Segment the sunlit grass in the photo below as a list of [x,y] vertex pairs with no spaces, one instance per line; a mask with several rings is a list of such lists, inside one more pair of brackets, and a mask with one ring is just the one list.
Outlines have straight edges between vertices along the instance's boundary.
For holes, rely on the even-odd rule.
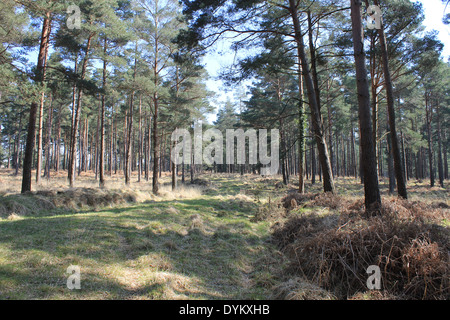
[[[232,186],[232,180],[222,188],[220,182],[212,179],[212,183],[218,183],[214,195],[202,195],[198,188],[184,188],[174,194],[166,195],[164,188],[160,197],[130,205],[79,212],[62,213],[31,217],[25,215],[19,218],[0,220],[0,299],[11,299],[225,299],[266,298],[270,293],[268,289],[256,286],[252,278],[265,279],[274,276],[253,274],[255,260],[259,257],[270,253],[265,243],[269,236],[268,223],[253,223],[248,221],[257,205],[252,197],[238,193],[230,195],[225,192]],[[66,285],[68,275],[66,271],[70,265],[79,265],[81,269],[81,290],[69,290]]]
[[[119,176],[109,178],[106,190],[98,190],[93,174],[81,176],[76,185],[101,197],[106,196],[111,198],[127,192],[133,195],[133,201],[107,204],[78,205],[79,200],[62,198],[68,189],[64,176],[55,177],[53,187],[44,184],[33,189],[61,191],[61,200],[52,205],[46,197],[18,195],[20,178],[11,176],[9,172],[1,169],[2,189],[4,196],[0,196],[0,207],[6,208],[4,214],[0,213],[0,299],[265,299],[273,297],[273,289],[288,285],[278,271],[283,270],[284,259],[270,242],[271,226],[277,221],[253,220],[259,208],[280,210],[279,201],[288,191],[297,190],[296,177],[291,177],[291,184],[280,187],[281,176],[263,177],[252,175],[205,174],[199,178],[208,181],[207,186],[185,185],[172,192],[169,176],[163,176],[160,195],[154,196],[151,192],[151,183],[134,181],[130,187],[124,186]],[[410,199],[449,204],[449,189],[427,187],[426,182],[416,183],[409,181]],[[363,191],[358,179],[340,178],[335,180],[338,194],[350,201],[361,199]],[[66,286],[69,265],[78,265],[81,269],[81,290],[69,290]],[[333,209],[317,207],[298,207],[291,214],[303,214],[333,215]],[[306,192],[322,193],[322,186],[317,176],[316,184],[306,183]],[[382,198],[393,197],[387,194],[387,180],[381,180]],[[310,293],[317,289],[303,283],[300,287]],[[74,195],[82,197],[86,194],[75,189]],[[309,296],[297,291],[295,297]],[[448,227],[448,218],[442,223]]]

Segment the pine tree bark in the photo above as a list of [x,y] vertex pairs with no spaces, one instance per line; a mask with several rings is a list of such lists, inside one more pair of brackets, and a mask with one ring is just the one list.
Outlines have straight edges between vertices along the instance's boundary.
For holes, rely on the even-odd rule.
[[[42,165],[43,153],[43,122],[44,112],[45,94],[44,89],[41,93],[40,105],[39,109],[38,122],[38,127],[37,140],[38,144],[37,151],[36,174],[36,184],[40,184],[41,180]],[[46,42],[44,57],[44,63],[42,73],[42,82],[46,81],[45,80],[46,74],[46,66],[48,57],[49,41]],[[49,30],[48,32],[50,36],[51,30],[51,20],[49,23]]]
[[446,135],[446,129],[445,127],[442,131],[442,138],[444,142],[443,145],[443,154],[444,172],[444,177],[445,179],[449,179],[449,169],[448,162],[447,149],[447,145],[446,140],[447,142]]
[[138,182],[140,182],[143,169],[142,167],[143,163],[143,143],[142,122],[142,98],[143,97],[139,96],[139,107],[138,132]]
[[316,97],[313,83],[303,40],[303,37],[298,16],[297,7],[297,1],[293,0],[289,0],[289,9],[294,27],[295,39],[297,43],[297,54],[302,68],[311,114],[313,125],[314,134],[319,154],[319,160],[321,165],[323,177],[323,188],[325,192],[330,192],[334,193],[335,189],[332,171],[326,143],[323,132],[323,124],[318,103]]
[[50,95],[49,112],[48,110],[49,116],[47,127],[47,128],[46,148],[45,165],[44,176],[47,177],[47,180],[50,180],[51,159],[51,137],[52,133],[53,117],[53,108],[52,104],[53,100],[52,95]]
[[[73,125],[71,136],[71,141],[69,166],[69,170],[68,175],[70,188],[74,186],[75,179],[76,159],[77,138],[78,126],[80,120],[81,112],[81,107],[82,97],[83,93],[82,88],[78,88],[77,98],[75,108],[74,110]],[[85,79],[87,65],[89,58],[89,54],[91,46],[91,42],[94,35],[91,33],[88,38],[84,56],[80,78],[83,80]]]
[[429,167],[430,186],[433,187],[435,183],[434,171],[433,162],[433,148],[432,150],[433,142],[432,131],[431,127],[432,119],[432,107],[430,99],[430,94],[426,89],[425,96],[426,120],[427,136],[428,147]]
[[130,184],[131,174],[131,152],[132,144],[133,138],[132,140],[133,126],[133,109],[134,95],[134,91],[131,95],[130,100],[130,104],[128,116],[127,131],[128,131],[127,136],[126,148],[125,155],[125,166],[124,170],[125,176],[125,184],[129,185]]
[[406,184],[409,179],[409,177],[407,167],[408,169],[407,162],[407,153],[405,149],[404,138],[403,132],[401,130],[400,134],[401,142],[401,151],[403,167],[403,173],[405,180],[405,182]]
[[299,178],[299,193],[304,193],[304,170],[305,148],[305,138],[304,134],[305,128],[304,130],[305,118],[304,112],[303,95],[303,77],[302,73],[301,64],[299,60],[298,72],[299,72],[298,76],[300,95],[299,103],[298,107],[299,117],[299,123],[298,128],[299,134],[298,138],[299,144],[298,156],[299,160],[298,172]]
[[352,30],[357,85],[359,112],[360,133],[361,145],[361,160],[364,173],[364,185],[365,203],[366,211],[371,214],[379,214],[381,206],[381,199],[378,182],[378,178],[374,151],[372,129],[370,106],[369,87],[367,76],[366,61],[364,49],[364,40],[361,13],[361,0],[350,0],[351,8]]
[[[133,90],[131,94],[130,101],[128,125],[127,129],[128,129],[126,149],[125,158],[125,162],[126,166],[125,171],[125,182],[128,186],[130,184],[131,174],[132,169],[131,166],[131,151],[133,140],[132,135],[133,137],[133,117],[134,107],[133,109],[135,91]],[[134,64],[133,79],[135,82],[137,71],[137,53],[138,47],[136,41],[135,48],[135,55]]]
[[21,158],[21,148],[20,139],[22,131],[22,111],[19,116],[19,121],[16,136],[14,143],[15,155],[15,171],[14,175],[17,176],[18,176],[20,166]]
[[55,164],[54,168],[55,172],[59,172],[60,164],[60,158],[61,138],[61,117],[62,105],[59,105],[56,126],[55,148],[55,152],[54,150],[55,156]]
[[[30,108],[30,113],[27,131],[27,138],[24,157],[23,172],[21,193],[31,191],[32,168],[33,154],[36,130],[35,130],[38,107],[38,103],[32,102]],[[37,70],[36,80],[41,83],[43,80],[44,67],[46,63],[46,49],[49,45],[51,29],[51,13],[47,12],[43,22],[40,46],[38,57]]]
[[[387,98],[388,114],[391,141],[394,163],[394,167],[397,183],[397,191],[399,196],[407,200],[407,192],[405,178],[403,175],[403,166],[396,128],[393,87],[389,67],[387,44],[382,18],[381,20],[381,25],[378,31],[381,48],[381,52],[383,68],[383,72],[385,81],[386,97]],[[375,0],[375,5],[379,5],[379,1]]]
[[[159,192],[159,165],[160,149],[158,132],[159,110],[159,102],[158,89],[159,83],[158,79],[159,75],[158,64],[158,53],[159,48],[158,35],[156,34],[155,37],[155,55],[154,60],[153,71],[155,90],[152,98],[154,106],[152,135],[153,153],[153,168],[152,187],[152,191],[156,196]],[[159,26],[155,26],[156,33],[157,33],[158,27]]]
[[444,174],[443,163],[442,152],[441,131],[441,127],[440,110],[440,106],[438,102],[437,107],[437,129],[438,149],[438,172],[439,184],[443,189],[444,187]]
[[[104,92],[101,97],[100,123],[100,133],[99,168],[99,187],[103,188],[105,185],[104,173],[105,167],[104,161],[105,159],[105,111],[106,97],[106,93]],[[107,51],[107,39],[105,36],[104,40],[103,51],[104,56],[103,61],[102,82],[102,86],[103,90],[106,90],[107,65],[106,55]]]
[[[370,41],[370,51],[371,53],[369,61],[370,61],[371,86],[371,98],[372,120],[372,128],[375,153],[378,172],[378,175],[380,175],[378,156],[378,143],[377,145],[378,137],[378,91],[377,93],[378,80],[376,76],[377,72],[377,61],[375,53],[375,48],[376,34],[371,32]],[[366,1],[366,5],[369,3]]]

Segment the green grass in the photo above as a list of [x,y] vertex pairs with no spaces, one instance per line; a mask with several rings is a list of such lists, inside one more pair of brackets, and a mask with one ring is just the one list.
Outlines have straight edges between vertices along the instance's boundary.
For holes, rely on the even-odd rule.
[[[109,207],[102,206],[65,208],[49,205],[47,200],[34,196],[8,195],[0,198],[0,204],[5,212],[0,217],[0,299],[270,299],[274,287],[286,281],[280,273],[284,268],[284,259],[270,242],[272,221],[253,221],[259,206],[267,206],[270,197],[272,205],[296,185],[277,188],[276,183],[280,178],[263,178],[256,176],[242,176],[238,175],[209,175],[202,177],[211,184],[200,192],[187,192],[186,196],[150,197],[145,201],[133,203],[123,203]],[[442,201],[448,203],[448,189],[429,189],[423,184],[409,184],[411,198],[423,200],[426,193],[429,201]],[[347,197],[362,198],[362,186],[354,179],[337,179],[336,184],[339,195]],[[78,265],[81,270],[81,290],[69,290],[66,285],[68,275],[65,270],[72,265]],[[295,214],[318,213],[324,208],[305,207],[294,210]],[[314,186],[307,184],[307,192],[321,192],[322,186],[318,181]],[[386,183],[381,183],[383,196],[387,196]]]
[[[269,225],[265,222],[254,223],[250,221],[258,204],[249,197],[234,197],[238,192],[224,196],[232,187],[232,182],[222,184],[216,180],[220,188],[208,195],[190,199],[152,201],[115,208],[96,209],[96,211],[72,212],[68,214],[25,216],[15,219],[4,219],[0,221],[0,299],[263,299],[269,297],[270,289],[262,284],[277,281],[266,269],[256,263],[260,257],[271,254],[272,247],[267,243],[269,236]],[[67,269],[71,265],[78,265],[81,269],[81,290],[70,290],[66,287]]]

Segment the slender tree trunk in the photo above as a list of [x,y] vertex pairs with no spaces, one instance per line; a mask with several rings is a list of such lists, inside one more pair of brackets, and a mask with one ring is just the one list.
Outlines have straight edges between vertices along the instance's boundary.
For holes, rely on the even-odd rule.
[[55,146],[55,164],[54,168],[55,172],[59,172],[60,164],[60,159],[61,139],[61,120],[62,114],[61,116],[62,109],[62,105],[59,105],[58,112],[56,127],[57,133],[56,131]]
[[153,145],[153,170],[152,191],[156,196],[159,192],[159,180],[158,182],[160,166],[159,168],[160,155],[159,151],[160,147],[159,143],[160,143],[158,135],[159,106],[159,102],[158,89],[159,83],[158,79],[159,75],[158,64],[158,57],[159,49],[158,36],[157,32],[159,27],[156,24],[155,28],[156,32],[155,39],[154,51],[155,53],[153,69],[154,82],[155,90],[152,98],[154,106],[152,139]]
[[[375,49],[376,33],[372,32],[370,36],[370,50],[371,54],[369,59],[370,63],[371,85],[371,98],[372,120],[372,129],[376,160],[377,164],[378,174],[379,176],[381,173],[378,166],[379,162],[378,149],[378,142],[377,144],[378,138],[378,94],[377,90],[378,80],[376,76],[377,66],[377,61],[375,53]],[[366,6],[368,3],[366,0]]]
[[152,121],[152,117],[149,117],[148,119],[147,132],[148,130],[147,143],[147,150],[146,154],[147,154],[146,176],[146,180],[148,181],[150,177],[151,156],[151,131]]
[[441,126],[440,111],[440,107],[438,102],[437,107],[437,129],[438,149],[438,170],[439,184],[443,189],[444,187],[444,173],[443,164],[442,153],[441,132]]
[[356,156],[355,143],[353,122],[352,120],[351,127],[351,150],[352,168],[352,174],[357,180],[357,173]]
[[[41,94],[39,113],[37,140],[38,144],[37,152],[36,175],[36,184],[40,184],[41,180],[42,161],[43,151],[43,124],[44,110],[45,94],[44,89]],[[45,80],[46,74],[46,67],[48,56],[49,41],[48,40],[45,47],[44,58],[44,62],[42,76],[42,82],[46,81]],[[49,36],[51,32],[51,20],[49,23]]]
[[142,98],[143,97],[139,96],[139,117],[138,122],[139,120],[138,127],[138,182],[141,182],[142,168],[142,161],[143,143],[142,124]]
[[[31,103],[29,121],[28,123],[27,136],[24,159],[23,170],[22,185],[21,192],[24,193],[31,190],[32,164],[36,130],[35,130],[38,104],[35,102]],[[46,48],[48,47],[50,39],[51,27],[50,12],[47,12],[43,22],[42,32],[37,66],[37,74],[36,81],[43,82],[44,67],[46,64]]]
[[435,183],[434,175],[433,162],[433,152],[432,148],[433,144],[432,129],[431,130],[432,116],[432,107],[428,91],[427,93],[426,91],[425,96],[426,119],[427,133],[428,151],[429,161],[429,166],[430,186],[433,187]]
[[128,116],[127,131],[128,129],[127,138],[125,156],[125,166],[124,170],[125,176],[125,182],[128,186],[130,184],[131,172],[131,152],[132,144],[133,138],[132,140],[133,126],[133,108],[134,96],[134,92],[132,92],[130,99],[130,104]]
[[350,0],[351,6],[352,29],[356,74],[358,96],[359,114],[362,163],[364,174],[364,182],[365,204],[366,210],[374,214],[378,214],[381,207],[381,199],[378,182],[378,178],[374,151],[370,107],[369,86],[367,78],[366,61],[364,49],[364,40],[361,13],[361,0]]
[[66,170],[67,158],[68,151],[67,148],[70,138],[69,137],[69,133],[67,133],[64,140],[63,145],[64,143],[63,158],[62,169],[65,170]]
[[[317,66],[316,51],[314,42],[313,37],[313,29],[311,11],[309,10],[307,11],[308,29],[309,48],[311,60],[311,74],[314,86],[314,90],[317,104],[319,112],[320,112],[321,108],[320,94],[319,79],[318,80]],[[327,84],[328,86],[328,81]]]
[[297,54],[301,63],[301,65],[304,77],[313,124],[314,134],[316,141],[319,154],[319,160],[321,164],[323,175],[323,183],[324,191],[334,193],[335,189],[332,171],[326,143],[323,132],[323,125],[319,107],[315,94],[314,86],[307,58],[297,10],[297,1],[293,0],[289,0],[289,10],[293,22],[295,35],[295,39],[297,43]]
[[391,139],[389,136],[391,134],[389,131],[389,124],[388,121],[386,125],[387,137],[387,154],[388,158],[387,160],[388,164],[388,168],[389,188],[389,194],[393,194],[395,190],[396,184],[395,179],[395,175],[393,161],[393,154],[392,150]]
[[[77,100],[74,112],[74,120],[71,138],[71,141],[69,170],[68,174],[70,187],[74,186],[75,177],[76,157],[77,134],[78,128],[78,124],[80,120],[82,95],[83,95],[82,88],[78,88]],[[81,80],[84,80],[85,78],[86,71],[89,58],[89,53],[93,36],[93,34],[90,34],[86,45],[85,54],[82,67],[81,76]]]
[[92,144],[91,146],[91,150],[95,150],[94,160],[95,164],[94,166],[95,174],[95,180],[99,179],[98,178],[99,173],[100,151],[100,133],[101,119],[100,121],[102,110],[102,101],[102,97],[100,97],[100,103],[98,109],[97,122],[95,140],[95,147],[94,149]]
[[159,155],[160,153],[159,162],[159,178],[163,177],[162,176],[162,172],[164,171],[164,157],[165,143],[164,134],[164,130],[162,130],[160,138],[161,138],[160,141],[159,147],[160,145]]
[[[105,113],[106,95],[104,92],[101,97],[100,123],[100,139],[99,162],[99,185],[102,189],[105,184],[104,174],[105,166],[104,162],[105,158]],[[107,63],[106,57],[107,51],[107,39],[105,36],[104,41],[103,52],[104,56],[103,61],[102,84],[103,90],[106,90]]]
[[11,137],[12,136],[8,135],[8,151],[7,168],[10,169],[11,167],[11,147],[12,143],[11,142]]
[[[125,171],[125,182],[128,186],[130,184],[131,174],[131,150],[133,142],[133,107],[135,91],[133,90],[131,94],[130,101],[129,114],[128,129],[125,162],[126,166]],[[138,47],[136,41],[135,48],[135,53],[134,66],[133,79],[135,82],[137,70],[137,53]]]
[[332,127],[332,122],[331,105],[329,104],[327,105],[328,121],[328,136],[329,148],[330,160],[333,174],[336,175],[336,164],[334,154],[333,142]]
[[[172,171],[172,190],[175,190],[177,187],[177,176],[176,169],[177,169],[175,164],[174,159],[171,159]],[[173,148],[176,146],[176,141],[173,141],[172,149]]]
[[[335,147],[336,163],[336,167],[335,176],[339,177],[340,176],[340,172],[339,155],[339,142],[338,137],[337,130],[335,130]],[[330,141],[330,145],[332,144]]]
[[114,163],[114,127],[115,129],[114,122],[114,104],[113,104],[111,113],[110,130],[110,138],[109,142],[110,144],[109,167],[109,174],[112,178],[113,173]]
[[405,179],[405,183],[407,183],[408,179],[409,179],[407,167],[407,155],[405,149],[404,140],[404,136],[402,131],[400,132],[401,142],[402,161],[403,165],[403,174]]
[[317,165],[316,156],[316,149],[314,144],[314,140],[312,140],[311,157],[311,183],[313,186],[316,182]]
[[[71,123],[70,134],[68,142],[67,159],[65,166],[66,167],[68,168],[68,178],[70,181],[70,168],[69,170],[71,158],[70,160],[71,154],[72,140],[72,133],[74,129],[76,113],[76,106],[77,90],[77,86],[75,83],[72,88],[72,100],[71,107],[72,105],[71,116]],[[74,73],[77,74],[78,70],[78,53],[77,51],[75,55],[74,66]]]
[[51,142],[52,128],[53,116],[53,112],[52,99],[53,101],[52,95],[50,95],[49,112],[48,110],[49,116],[49,118],[47,126],[46,153],[45,160],[46,161],[45,165],[44,176],[46,176],[49,181],[50,179],[51,158]]
[[14,144],[14,149],[16,149],[15,156],[16,159],[15,164],[15,176],[18,176],[20,166],[21,158],[21,152],[20,139],[22,132],[22,113],[24,112],[21,112],[19,116],[19,120],[17,132],[16,137]]
[[[118,166],[118,155],[117,151],[119,148],[119,143],[117,139],[117,125],[115,125],[113,135],[114,135],[113,140],[113,150],[114,156],[113,154],[114,164],[114,174],[117,174]],[[114,121],[113,122],[114,124]]]
[[[389,125],[390,129],[391,143],[393,154],[395,174],[396,174],[398,196],[407,199],[407,192],[405,178],[403,175],[403,165],[401,159],[400,149],[398,139],[396,128],[393,88],[389,66],[387,45],[382,18],[381,20],[381,26],[378,31],[381,45],[381,52],[383,67],[383,72],[385,80],[385,84],[387,99],[388,113]],[[379,5],[378,0],[375,0],[375,5]]]
[[444,129],[442,131],[442,138],[444,142],[443,145],[443,153],[444,171],[444,177],[445,179],[449,179],[449,168],[448,164],[447,147],[446,130],[445,126]]
[[[41,173],[42,165],[43,141],[43,118],[44,108],[45,94],[44,90],[41,94],[39,111],[38,118],[37,140],[37,151],[36,172],[36,183],[38,186],[41,182],[41,178],[42,172]],[[45,67],[44,65],[44,81],[45,79]]]

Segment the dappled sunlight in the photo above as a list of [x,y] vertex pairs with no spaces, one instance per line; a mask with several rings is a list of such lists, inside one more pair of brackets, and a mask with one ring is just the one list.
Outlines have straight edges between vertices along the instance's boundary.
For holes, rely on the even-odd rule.
[[[237,175],[230,177],[217,174],[208,177],[208,186],[189,186],[172,195],[169,186],[162,190],[161,195],[147,199],[139,199],[113,207],[109,206],[91,208],[87,206],[71,211],[44,211],[0,220],[0,297],[20,298],[77,299],[256,299],[269,297],[295,299],[336,299],[333,293],[295,275],[291,280],[287,279],[288,261],[274,246],[271,239],[271,227],[280,227],[295,217],[315,217],[320,220],[320,228],[340,228],[343,232],[350,224],[345,219],[364,211],[363,197],[354,195],[362,190],[362,184],[355,187],[353,179],[337,179],[338,190],[352,190],[335,195],[318,192],[300,195],[292,191],[292,185],[279,189],[276,179]],[[410,219],[409,214],[413,208],[419,209],[421,219],[437,219],[448,224],[448,211],[436,207],[437,198],[448,191],[438,189],[426,201],[401,200],[394,196],[383,196],[386,210],[397,213],[400,218]],[[66,268],[71,265],[79,265],[81,269],[81,290],[70,290],[66,288],[67,277]],[[29,207],[34,207],[33,198],[27,198]],[[417,195],[429,194],[416,189]],[[264,190],[259,194],[248,190]],[[289,235],[284,241],[293,241]],[[292,199],[297,199],[292,208]],[[283,201],[290,203],[286,208]]]

